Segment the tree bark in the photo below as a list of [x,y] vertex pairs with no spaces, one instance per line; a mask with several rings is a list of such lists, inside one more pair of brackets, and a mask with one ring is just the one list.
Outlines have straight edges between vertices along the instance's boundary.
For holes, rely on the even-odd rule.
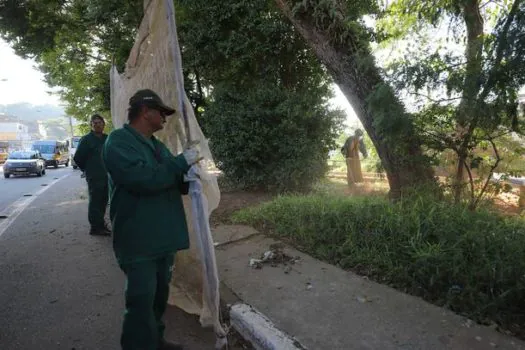
[[332,14],[323,14],[334,19],[333,25],[319,25],[318,17],[308,10],[298,11],[293,7],[298,3],[294,0],[276,0],[277,5],[284,14],[293,24],[325,66],[352,106],[374,144],[386,171],[392,195],[396,197],[406,189],[423,184],[437,185],[434,173],[429,161],[422,153],[420,138],[416,135],[412,122],[403,105],[391,87],[386,84],[381,76],[369,47],[369,42],[360,38],[357,32],[353,33],[348,30],[342,41],[340,34],[334,28],[347,28],[344,2],[340,0],[331,0]]
[[466,72],[462,97],[458,110],[458,115],[456,129],[457,137],[462,140],[458,152],[458,166],[455,180],[454,181],[454,198],[456,203],[460,202],[465,183],[464,178],[463,166],[472,150],[469,147],[473,134],[477,126],[480,115],[477,109],[479,105],[478,95],[480,91],[481,87],[480,77],[483,69],[482,63],[484,22],[480,12],[480,5],[478,0],[466,0],[463,4],[462,10],[467,32],[467,42],[465,55],[466,59]]

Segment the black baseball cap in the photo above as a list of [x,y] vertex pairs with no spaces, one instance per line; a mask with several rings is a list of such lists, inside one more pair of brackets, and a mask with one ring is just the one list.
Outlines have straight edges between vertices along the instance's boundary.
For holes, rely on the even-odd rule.
[[105,122],[104,118],[100,115],[99,114],[95,114],[91,116],[90,121],[92,122],[96,120],[100,120],[105,123]]
[[157,94],[153,91],[149,89],[145,89],[137,91],[130,99],[129,102],[129,106],[144,105],[152,108],[157,109],[167,116],[171,115],[175,113],[175,109],[172,108],[166,105]]

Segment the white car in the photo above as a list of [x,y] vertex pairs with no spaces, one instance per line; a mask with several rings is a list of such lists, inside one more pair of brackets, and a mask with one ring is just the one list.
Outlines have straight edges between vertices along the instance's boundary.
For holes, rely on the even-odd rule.
[[46,173],[45,161],[39,151],[32,150],[30,151],[16,151],[9,154],[7,159],[3,166],[4,177],[8,178],[12,175],[28,175],[35,174],[40,177]]
[[71,138],[70,143],[70,152],[69,150],[70,156],[70,161],[73,167],[73,169],[77,169],[78,167],[74,161],[74,156],[80,140],[81,138],[81,136],[75,136]]

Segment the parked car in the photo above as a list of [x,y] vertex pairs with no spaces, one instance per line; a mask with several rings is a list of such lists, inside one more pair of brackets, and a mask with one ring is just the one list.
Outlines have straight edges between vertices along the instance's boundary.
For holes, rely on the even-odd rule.
[[73,136],[70,141],[70,147],[69,151],[70,155],[70,161],[73,168],[73,169],[77,169],[78,167],[75,162],[74,160],[74,156],[79,143],[81,138],[81,136]]
[[9,142],[5,141],[0,141],[0,164],[4,163],[7,159],[9,146]]
[[7,159],[3,166],[4,176],[5,178],[9,178],[12,175],[26,175],[35,174],[40,177],[46,173],[45,159],[42,156],[39,151],[32,150],[30,151],[16,151],[9,154]]

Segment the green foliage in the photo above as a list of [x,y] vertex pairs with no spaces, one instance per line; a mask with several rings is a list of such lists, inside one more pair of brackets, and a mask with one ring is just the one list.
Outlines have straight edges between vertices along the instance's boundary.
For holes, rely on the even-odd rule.
[[[525,150],[523,143],[523,139],[521,138],[509,136],[498,138],[497,145],[501,153],[502,161],[497,170],[498,172],[512,176],[518,177],[525,174],[525,160],[523,157]],[[487,153],[485,149],[485,153],[481,153],[482,161],[479,167],[485,167],[489,164],[493,163],[493,159],[486,159]],[[487,156],[492,156],[492,153]]]
[[328,152],[335,147],[336,125],[343,119],[339,111],[329,111],[327,106],[311,104],[315,97],[299,92],[295,92],[284,89],[276,89],[273,85],[261,83],[256,90],[248,91],[216,88],[214,92],[214,100],[203,115],[205,132],[211,138],[211,148],[219,167],[229,179],[242,187],[282,191],[293,191],[307,189],[326,173]]
[[226,3],[218,0],[182,0],[178,3],[178,21],[189,88],[199,95],[198,86],[207,93],[204,105],[193,104],[199,111],[199,120],[211,142],[212,151],[219,167],[231,181],[245,188],[260,188],[279,191],[293,191],[307,189],[326,173],[328,150],[335,148],[334,140],[343,118],[341,112],[331,109],[327,102],[331,96],[328,75],[302,39],[282,16],[271,1],[246,0]]
[[285,21],[270,1],[245,0],[225,3],[217,0],[207,1],[179,0],[181,10],[178,14],[180,38],[184,41],[183,50],[185,67],[197,70],[201,76],[203,85],[213,85],[219,82],[230,81],[235,82],[237,86],[256,86],[255,78],[275,81],[288,88],[292,88],[298,78],[305,79],[304,84],[319,85],[319,77],[325,78],[324,73],[320,65],[290,24]]
[[366,148],[368,153],[368,157],[362,161],[363,166],[366,171],[371,172],[383,174],[385,171],[384,167],[377,151],[372,142],[372,141],[368,135],[365,135],[364,140]]
[[234,222],[251,224],[288,240],[316,257],[369,277],[453,310],[482,323],[493,321],[506,327],[525,326],[525,319],[523,315],[525,288],[523,251],[525,247],[525,224],[521,218],[505,218],[484,210],[472,212],[465,206],[452,204],[447,201],[436,202],[432,197],[409,197],[394,203],[382,197],[370,197],[364,198],[320,195],[282,197],[258,207],[245,209],[234,215]]

